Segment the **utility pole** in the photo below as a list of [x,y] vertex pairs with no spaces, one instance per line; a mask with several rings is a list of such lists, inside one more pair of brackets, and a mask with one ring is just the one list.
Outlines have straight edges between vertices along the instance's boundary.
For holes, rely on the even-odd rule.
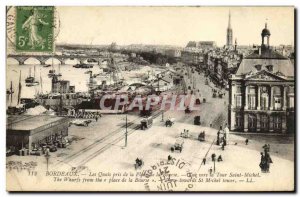
[[48,168],[50,155],[48,151],[47,150],[45,155],[47,166],[47,170],[48,172]]
[[216,170],[215,163],[215,158],[214,160],[214,174]]
[[126,123],[125,128],[126,126],[125,137],[125,147],[127,147],[127,137],[128,133],[127,126],[127,111],[126,114]]
[[128,125],[127,110],[127,103],[125,106],[125,114],[126,112],[125,121],[125,147],[127,147],[127,143],[128,129],[127,130]]

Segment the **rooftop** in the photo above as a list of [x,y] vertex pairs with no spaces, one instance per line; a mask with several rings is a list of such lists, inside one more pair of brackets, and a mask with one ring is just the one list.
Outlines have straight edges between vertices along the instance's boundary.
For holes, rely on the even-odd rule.
[[265,48],[266,49],[262,49],[260,53],[259,50],[256,50],[251,54],[244,58],[247,59],[287,59],[289,58],[285,57],[277,52],[271,49]]
[[33,130],[42,126],[46,125],[50,123],[54,123],[54,122],[67,118],[54,116],[44,115],[38,115],[34,116],[30,115],[13,115],[7,117],[7,124],[6,122],[7,129],[11,130],[15,130],[28,131]]

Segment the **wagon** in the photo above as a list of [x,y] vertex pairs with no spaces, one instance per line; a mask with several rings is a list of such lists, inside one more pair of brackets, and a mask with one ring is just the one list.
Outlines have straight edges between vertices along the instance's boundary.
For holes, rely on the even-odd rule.
[[171,151],[174,152],[175,150],[179,150],[177,151],[182,152],[184,140],[179,138],[178,138],[175,143],[171,148]]
[[200,133],[198,136],[198,140],[201,141],[205,141],[205,131],[201,132]]

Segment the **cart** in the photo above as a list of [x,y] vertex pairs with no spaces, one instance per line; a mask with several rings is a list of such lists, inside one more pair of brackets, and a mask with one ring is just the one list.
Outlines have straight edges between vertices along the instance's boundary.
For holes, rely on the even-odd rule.
[[175,118],[168,118],[165,123],[165,126],[168,127],[169,126],[170,127],[174,124],[175,120]]
[[135,169],[142,168],[142,167],[144,164],[143,160],[138,158],[137,157],[136,162],[134,165]]
[[174,152],[175,150],[179,150],[177,151],[182,152],[184,140],[179,138],[178,138],[175,143],[171,148],[171,152]]
[[205,131],[201,132],[200,133],[198,136],[198,140],[201,141],[205,141]]

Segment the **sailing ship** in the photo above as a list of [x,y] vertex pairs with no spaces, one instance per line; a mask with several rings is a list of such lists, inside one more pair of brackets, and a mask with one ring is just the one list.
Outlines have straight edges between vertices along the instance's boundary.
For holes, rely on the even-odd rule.
[[60,65],[59,63],[58,71],[59,72],[55,75],[61,77],[62,75],[60,71]]
[[36,68],[34,65],[34,75],[32,78],[31,73],[31,68],[28,70],[30,70],[29,75],[25,80],[27,88],[28,87],[39,85],[39,80],[38,82],[35,78]]
[[18,92],[17,105],[15,106],[13,106],[13,94],[14,92],[12,86],[12,82],[11,80],[11,84],[8,94],[9,92],[10,98],[10,106],[8,106],[7,110],[7,114],[20,114],[24,112],[25,112],[25,107],[22,103],[21,105],[21,91],[22,87],[21,82],[21,70],[20,72],[19,83]]
[[26,83],[33,83],[34,82],[34,78],[35,77],[31,76],[31,68],[29,68],[29,75],[25,80]]
[[49,69],[48,77],[51,78],[55,75],[55,71],[56,70],[52,69],[50,71]]

